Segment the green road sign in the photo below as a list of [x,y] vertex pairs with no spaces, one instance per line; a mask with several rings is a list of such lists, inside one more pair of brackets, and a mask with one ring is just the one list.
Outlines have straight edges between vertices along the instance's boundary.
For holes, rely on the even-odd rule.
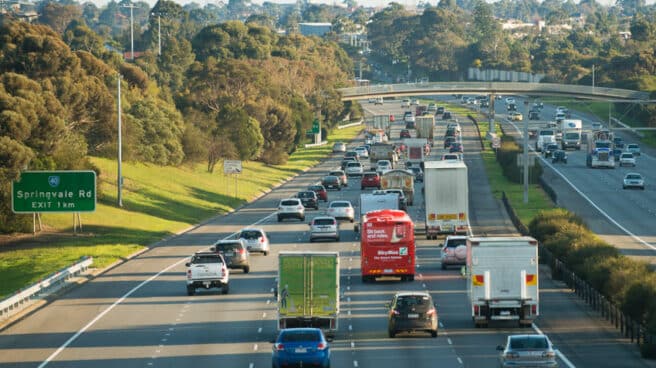
[[320,133],[320,123],[318,119],[314,119],[312,123],[312,132],[313,134],[317,134]]
[[96,176],[94,171],[26,171],[21,173],[20,180],[12,182],[12,210],[16,213],[51,212],[90,212],[95,211],[96,199]]

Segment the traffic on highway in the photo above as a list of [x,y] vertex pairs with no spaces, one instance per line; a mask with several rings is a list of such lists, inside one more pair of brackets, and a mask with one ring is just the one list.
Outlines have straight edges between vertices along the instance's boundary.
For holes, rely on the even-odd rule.
[[[435,99],[432,105],[418,100],[362,101],[368,116],[365,132],[352,142],[334,145],[332,156],[234,213],[213,219],[165,241],[53,301],[0,332],[0,367],[194,367],[207,365],[226,367],[493,367],[541,366],[546,367],[649,367],[632,344],[623,340],[562,284],[550,279],[549,270],[539,264],[536,239],[518,235],[500,202],[492,194],[480,156],[481,147],[475,126],[464,116],[449,113],[448,107],[463,100]],[[655,215],[646,204],[655,202],[653,158],[644,153],[637,158],[635,166],[596,171],[586,166],[586,154],[592,154],[581,136],[591,137],[591,121],[572,114],[563,121],[576,120],[571,131],[563,131],[562,137],[543,138],[546,144],[557,144],[546,163],[584,193],[596,207],[644,242],[643,251],[656,244],[651,224]],[[644,178],[644,190],[623,189],[623,177],[630,172],[639,172]],[[535,147],[548,118],[530,121],[538,133],[530,144]],[[545,104],[538,114],[548,117],[553,108]],[[497,114],[507,108],[502,100],[496,103]],[[426,115],[416,113],[420,105],[426,105]],[[567,163],[554,161],[563,154],[567,155]],[[516,116],[505,125],[519,124]],[[562,146],[569,138],[573,147]],[[626,202],[634,203],[628,212]]]

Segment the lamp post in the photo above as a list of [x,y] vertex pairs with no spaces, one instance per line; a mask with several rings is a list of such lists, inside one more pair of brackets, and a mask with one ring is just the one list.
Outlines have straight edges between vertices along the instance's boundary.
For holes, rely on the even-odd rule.
[[121,76],[122,75],[118,74],[117,83],[117,110],[118,114],[117,125],[117,147],[117,160],[118,164],[117,177],[117,203],[118,207],[122,207],[122,185],[123,181],[122,174],[122,122],[121,117],[122,113],[121,102]]
[[131,4],[129,5],[122,5],[121,7],[130,9],[130,29],[131,49],[131,60],[134,61],[134,51],[133,22],[133,9],[137,7]]

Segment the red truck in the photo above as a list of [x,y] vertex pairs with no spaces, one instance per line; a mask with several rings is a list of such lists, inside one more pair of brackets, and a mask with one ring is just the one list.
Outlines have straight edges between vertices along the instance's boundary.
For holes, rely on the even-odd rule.
[[414,223],[405,211],[385,209],[366,213],[362,220],[361,230],[361,264],[362,282],[374,282],[376,277],[389,276],[400,277],[402,281],[413,281],[415,274],[415,248]]

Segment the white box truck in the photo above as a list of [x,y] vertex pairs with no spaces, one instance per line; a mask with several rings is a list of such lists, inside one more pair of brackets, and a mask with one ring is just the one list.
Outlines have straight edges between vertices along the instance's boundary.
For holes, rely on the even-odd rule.
[[562,136],[561,145],[563,150],[570,148],[581,150],[581,144],[582,124],[582,120],[578,119],[566,119],[561,122],[561,128]]
[[426,233],[427,239],[436,239],[438,234],[460,234],[467,235],[469,230],[468,178],[467,166],[464,162],[452,160],[428,161],[424,163],[424,193]]
[[406,147],[406,164],[409,163],[414,166],[415,165],[423,167],[423,163],[427,155],[426,151],[428,142],[426,138],[406,138],[401,141]]
[[468,294],[470,298],[472,319],[476,327],[488,325],[490,321],[517,321],[520,327],[529,327],[539,314],[538,251],[538,241],[531,237],[472,237],[467,239],[467,260]]
[[298,252],[288,251],[279,253],[278,282],[276,292],[278,311],[278,329],[298,327],[310,327],[321,328],[327,336],[333,337],[338,329],[340,275],[339,256],[338,252],[326,252],[312,251]]
[[[360,219],[361,220],[367,212],[388,209],[399,210],[399,198],[398,194],[386,193],[383,191],[375,191],[372,193],[364,193],[360,195],[359,209]],[[358,223],[354,224],[354,231],[359,232],[360,226],[361,224]]]

